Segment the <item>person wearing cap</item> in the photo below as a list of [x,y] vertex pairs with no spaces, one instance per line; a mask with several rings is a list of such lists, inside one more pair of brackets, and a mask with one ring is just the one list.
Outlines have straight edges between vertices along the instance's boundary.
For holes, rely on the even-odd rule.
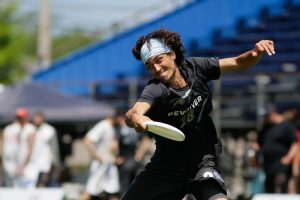
[[155,135],[156,143],[156,150],[151,160],[142,172],[138,175],[122,198],[124,200],[164,200],[168,199],[177,200],[183,199],[186,194],[192,194],[197,199],[223,200],[227,199],[227,189],[216,165],[217,154],[220,153],[221,145],[211,118],[209,115],[212,110],[212,99],[208,84],[210,80],[219,79],[221,74],[247,69],[255,65],[266,52],[270,56],[275,54],[273,40],[262,40],[256,43],[253,49],[240,55],[223,59],[195,57],[185,58],[184,53],[184,48],[178,33],[161,28],[139,38],[132,51],[136,59],[142,62],[153,78],[144,89],[136,103],[126,112],[126,124],[139,132],[147,132],[147,127],[143,122],[151,120],[167,123],[181,130],[185,135],[185,140],[181,142],[172,141]]
[[27,109],[23,108],[18,108],[15,114],[15,118],[14,122],[6,126],[3,131],[3,147],[2,151],[3,153],[2,160],[4,172],[4,186],[8,187],[12,187],[31,188],[35,186],[35,179],[34,174],[30,173],[31,169],[35,167],[29,165],[34,141],[35,131],[36,131],[35,126],[28,122],[28,117],[29,117]]

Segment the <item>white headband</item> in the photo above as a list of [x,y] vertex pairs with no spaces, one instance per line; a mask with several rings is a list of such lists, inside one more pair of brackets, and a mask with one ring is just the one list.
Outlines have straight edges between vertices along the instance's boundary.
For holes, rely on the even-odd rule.
[[159,54],[167,53],[171,52],[171,49],[166,45],[157,39],[150,39],[149,43],[147,42],[145,42],[141,48],[140,55],[141,55],[141,59],[144,64],[148,61],[148,59],[154,56],[161,55]]

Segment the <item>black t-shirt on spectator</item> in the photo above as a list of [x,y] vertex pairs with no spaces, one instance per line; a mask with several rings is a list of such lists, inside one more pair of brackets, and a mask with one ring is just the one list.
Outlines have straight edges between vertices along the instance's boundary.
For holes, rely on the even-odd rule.
[[266,173],[273,174],[281,171],[284,172],[287,170],[287,167],[282,164],[281,163],[281,158],[287,154],[292,144],[296,142],[296,129],[288,122],[285,121],[279,124],[275,125],[274,125],[267,130],[264,134],[260,145],[262,146],[262,151],[264,158],[264,166]]

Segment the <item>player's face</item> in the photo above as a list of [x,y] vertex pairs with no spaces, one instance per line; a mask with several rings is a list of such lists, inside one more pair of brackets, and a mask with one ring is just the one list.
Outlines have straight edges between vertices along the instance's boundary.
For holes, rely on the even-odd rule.
[[146,62],[145,66],[152,76],[157,79],[164,83],[167,83],[173,79],[175,75],[175,72],[177,68],[175,61],[176,55],[172,52],[167,54],[162,54],[155,56],[151,58]]

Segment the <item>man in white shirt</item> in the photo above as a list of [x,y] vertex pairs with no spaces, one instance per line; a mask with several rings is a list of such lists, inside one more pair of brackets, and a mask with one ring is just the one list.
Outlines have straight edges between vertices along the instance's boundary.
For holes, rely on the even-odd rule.
[[118,171],[115,162],[116,156],[118,152],[118,143],[115,134],[116,117],[108,117],[95,125],[86,135],[84,139],[84,143],[89,153],[93,159],[90,168],[89,176],[86,185],[85,193],[81,197],[82,200],[100,199],[104,199],[113,200],[118,199],[118,195],[120,188]]
[[60,163],[60,158],[58,142],[56,131],[54,127],[49,124],[45,122],[44,116],[42,112],[36,112],[33,117],[33,122],[37,128],[36,134],[31,161],[36,165],[37,169],[37,180],[36,187],[42,187],[51,186],[51,173],[54,167],[57,167]]
[[29,162],[31,157],[33,144],[36,130],[34,125],[28,122],[28,113],[27,109],[23,108],[18,108],[16,111],[16,118],[14,122],[6,126],[3,131],[3,145],[2,154],[3,152],[2,160],[4,172],[4,185],[8,187],[12,187],[31,188],[35,186],[35,177],[33,172],[35,167],[29,164]]

